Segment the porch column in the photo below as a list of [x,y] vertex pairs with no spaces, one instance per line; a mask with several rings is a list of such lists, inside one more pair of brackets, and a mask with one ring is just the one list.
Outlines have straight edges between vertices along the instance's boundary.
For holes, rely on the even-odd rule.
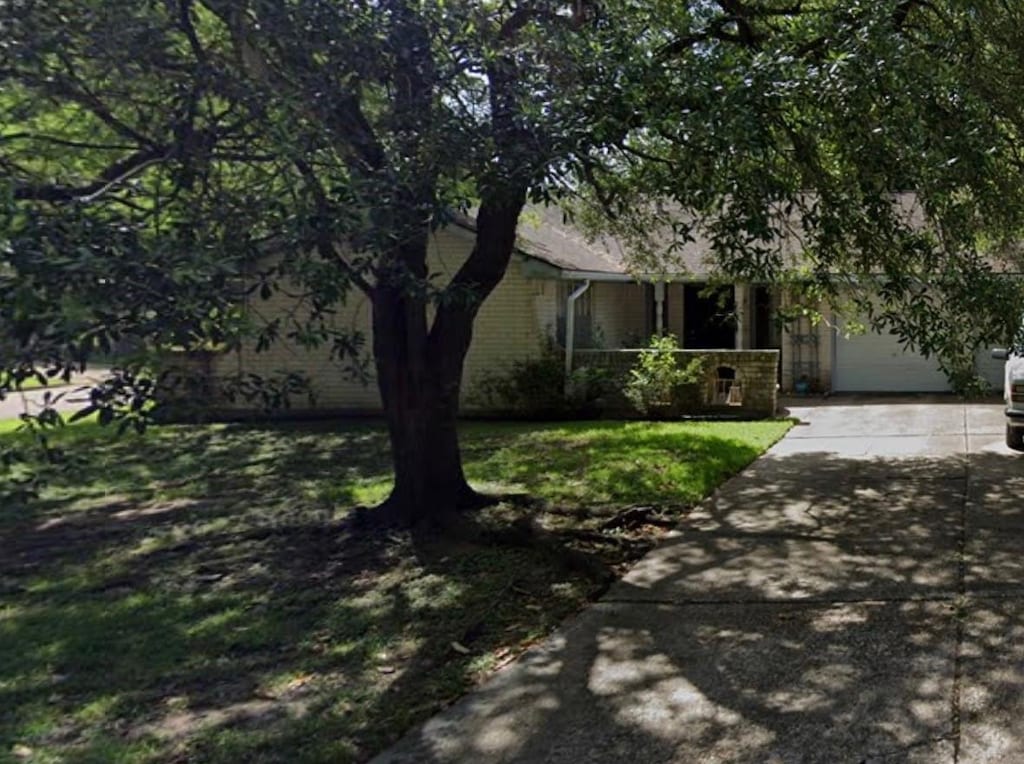
[[666,283],[662,281],[654,282],[655,316],[655,333],[659,335],[664,334],[666,323],[665,309],[666,291]]
[[750,287],[746,284],[737,283],[734,287],[734,298],[737,321],[736,325],[735,350],[749,349],[751,344],[750,329],[748,317],[748,309],[750,301]]

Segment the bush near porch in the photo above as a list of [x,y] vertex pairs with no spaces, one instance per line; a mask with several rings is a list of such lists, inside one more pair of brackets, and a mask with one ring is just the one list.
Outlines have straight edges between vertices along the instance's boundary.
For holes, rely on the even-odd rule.
[[[670,336],[653,338],[647,349],[575,350],[573,368],[567,380],[563,350],[550,344],[536,359],[518,361],[484,376],[477,384],[477,407],[504,415],[557,419],[567,419],[605,415],[626,418],[674,419],[689,416],[744,418],[754,419],[774,416],[778,409],[779,350],[681,350]],[[719,392],[728,389],[730,379],[742,389],[736,405],[726,405]],[[675,389],[674,400],[657,403],[653,398],[664,397],[666,384]],[[718,373],[732,374],[728,379],[718,380]]]

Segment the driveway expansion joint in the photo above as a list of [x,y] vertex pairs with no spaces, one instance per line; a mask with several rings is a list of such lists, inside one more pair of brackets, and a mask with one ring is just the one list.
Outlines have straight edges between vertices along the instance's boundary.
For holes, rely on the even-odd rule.
[[[971,492],[971,459],[968,453],[964,466],[963,489],[959,509],[957,551],[957,610],[955,617],[954,669],[951,705],[951,724],[953,735],[953,763],[957,764],[960,758],[962,739],[962,711],[961,707],[963,676],[963,650],[966,620],[964,610],[967,602],[966,579],[967,551],[967,515]],[[962,418],[965,441],[969,440],[969,434],[967,408],[962,406]]]

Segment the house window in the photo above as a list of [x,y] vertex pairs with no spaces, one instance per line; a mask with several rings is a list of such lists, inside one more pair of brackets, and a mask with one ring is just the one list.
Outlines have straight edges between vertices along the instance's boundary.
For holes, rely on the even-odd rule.
[[[593,307],[592,294],[595,287],[591,286],[574,301],[574,345],[578,348],[584,348],[591,347],[593,343]],[[560,282],[558,291],[557,328],[557,340],[561,346],[565,347],[566,317],[566,310],[569,296],[580,284],[576,282]]]

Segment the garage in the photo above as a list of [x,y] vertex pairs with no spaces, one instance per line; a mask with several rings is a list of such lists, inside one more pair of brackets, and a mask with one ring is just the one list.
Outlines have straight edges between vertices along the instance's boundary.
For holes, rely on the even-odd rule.
[[887,333],[869,332],[848,337],[837,331],[835,337],[835,350],[832,385],[833,390],[839,392],[946,392],[950,390],[949,382],[934,360],[926,358],[918,353],[904,350],[897,336]]
[[993,359],[991,354],[992,348],[984,348],[976,354],[976,369],[979,375],[989,384],[993,391],[1000,392],[1003,390],[1005,371],[1005,361]]

